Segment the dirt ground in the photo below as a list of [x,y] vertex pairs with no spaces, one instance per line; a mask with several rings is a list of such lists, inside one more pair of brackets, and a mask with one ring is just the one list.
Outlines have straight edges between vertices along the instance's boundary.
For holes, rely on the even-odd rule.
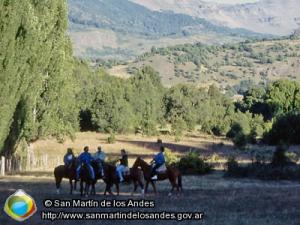
[[[205,176],[187,176],[183,177],[183,181],[184,193],[180,196],[168,196],[170,186],[167,181],[157,183],[159,193],[158,197],[150,193],[145,198],[155,201],[155,208],[150,210],[156,212],[166,211],[197,212],[204,212],[204,218],[200,221],[184,221],[180,222],[174,221],[72,221],[56,221],[54,222],[41,220],[41,211],[46,210],[43,205],[44,199],[80,199],[78,192],[72,196],[68,194],[69,188],[66,180],[63,184],[61,195],[57,195],[55,189],[54,180],[51,173],[36,173],[31,176],[18,176],[4,177],[0,178],[0,206],[2,210],[6,199],[6,198],[17,189],[23,189],[31,195],[37,203],[38,211],[32,218],[22,223],[15,222],[11,219],[1,210],[0,215],[0,225],[26,224],[30,225],[51,224],[62,224],[66,225],[77,224],[83,225],[98,224],[130,224],[134,225],[141,224],[152,224],[161,225],[184,224],[222,225],[300,225],[300,181],[295,182],[285,181],[263,181],[247,179],[233,179],[223,178],[223,173],[218,171]],[[97,184],[97,196],[91,198],[99,200],[115,198],[119,200],[132,198],[137,199],[141,198],[138,192],[134,197],[130,196],[132,186],[121,185],[121,196],[117,197],[103,197],[104,186],[101,182]],[[96,211],[115,211],[118,209],[98,209]],[[79,211],[71,208],[64,210],[70,212]],[[83,209],[86,211],[93,211],[96,209]],[[125,209],[134,211],[137,209]],[[145,212],[149,209],[141,209]],[[90,199],[90,197],[82,199]]]

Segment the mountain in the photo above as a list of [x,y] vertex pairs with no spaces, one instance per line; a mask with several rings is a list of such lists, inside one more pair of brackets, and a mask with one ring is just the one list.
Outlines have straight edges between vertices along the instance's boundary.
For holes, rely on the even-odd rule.
[[75,47],[75,53],[79,56],[98,58],[132,58],[149,50],[154,46],[159,47],[184,43],[194,43],[200,41],[206,43],[223,43],[234,40],[236,41],[252,37],[262,37],[262,35],[243,29],[234,29],[218,24],[214,24],[205,19],[186,14],[169,11],[154,11],[142,5],[126,0],[69,0],[69,5],[70,35]]
[[196,0],[129,0],[131,1],[144,6],[152,10],[161,11],[171,11],[177,13],[181,13],[199,18],[203,18],[215,24],[227,26],[233,28],[242,28],[256,32],[277,35],[289,35],[296,29],[300,27],[300,0],[261,0],[255,3],[239,4],[234,5],[213,3]]

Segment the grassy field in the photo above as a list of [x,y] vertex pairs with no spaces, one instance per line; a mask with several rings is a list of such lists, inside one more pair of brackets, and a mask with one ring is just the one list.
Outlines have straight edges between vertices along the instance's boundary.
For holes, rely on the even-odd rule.
[[[187,135],[178,143],[174,141],[174,137],[167,136],[153,137],[146,137],[138,135],[117,135],[115,144],[107,144],[108,135],[90,132],[86,133],[77,133],[75,141],[67,140],[61,144],[54,140],[41,140],[32,144],[31,147],[36,155],[48,155],[49,161],[53,159],[55,164],[60,164],[67,147],[73,147],[77,155],[85,145],[89,145],[93,153],[97,146],[101,145],[110,158],[118,157],[121,148],[127,149],[130,157],[130,165],[138,154],[149,161],[158,148],[157,139],[161,138],[166,146],[179,156],[191,150],[197,151],[211,163],[214,163],[216,171],[204,176],[183,176],[183,183],[184,193],[180,196],[168,196],[170,186],[167,181],[157,183],[158,195],[153,195],[151,186],[149,189],[150,193],[146,195],[146,199],[155,201],[155,208],[149,211],[156,212],[168,211],[179,212],[204,212],[204,219],[200,221],[127,221],[126,224],[152,224],[156,223],[160,225],[181,224],[194,225],[198,224],[211,225],[300,225],[300,211],[299,207],[300,195],[300,181],[264,181],[252,179],[236,179],[223,177],[224,173],[224,165],[229,155],[235,155],[240,162],[250,162],[250,155],[246,152],[242,152],[234,148],[231,142],[223,138],[205,135]],[[50,165],[43,169],[37,167],[32,171],[25,172],[12,176],[0,177],[0,208],[4,205],[5,199],[17,189],[23,189],[35,198],[39,212],[23,224],[62,224],[66,225],[73,224],[123,224],[123,221],[69,221],[41,222],[41,211],[45,210],[43,203],[43,199],[78,199],[80,195],[76,192],[73,196],[69,195],[69,186],[66,180],[62,183],[62,195],[57,195],[52,171],[55,165]],[[142,198],[138,192],[132,197],[130,194],[132,190],[132,185],[121,185],[121,192],[119,197],[103,197],[104,185],[100,180],[96,186],[97,196],[91,198],[99,200],[115,198],[119,200]],[[6,215],[0,213],[0,224],[16,224]],[[68,212],[95,211],[95,209],[70,209],[64,210]],[[299,151],[299,146],[295,146],[290,149],[294,151]],[[106,212],[108,209],[97,209],[97,211]],[[267,148],[262,146],[252,146],[252,148]],[[114,212],[119,210],[113,209],[108,210]],[[59,211],[57,208],[50,211]]]
[[[31,148],[33,151],[36,158],[41,158],[47,155],[48,166],[42,168],[43,170],[52,171],[54,167],[63,163],[63,157],[69,147],[73,148],[76,155],[80,154],[82,151],[84,146],[89,146],[91,154],[92,153],[96,152],[97,147],[101,146],[106,153],[109,159],[118,159],[120,156],[120,150],[125,148],[129,155],[129,163],[131,166],[138,155],[149,161],[158,150],[160,145],[157,144],[157,138],[161,139],[166,147],[179,156],[185,154],[190,151],[198,151],[202,157],[206,158],[209,162],[214,163],[217,168],[215,169],[222,169],[229,156],[235,156],[239,162],[246,163],[251,161],[251,150],[265,150],[267,149],[274,150],[275,147],[261,146],[249,146],[249,151],[240,151],[235,148],[230,140],[222,137],[218,137],[202,134],[188,134],[179,142],[175,142],[175,138],[171,136],[155,136],[151,137],[139,135],[116,135],[116,142],[113,144],[108,144],[107,139],[110,135],[91,132],[82,132],[76,134],[76,138],[74,140],[66,139],[64,143],[58,143],[57,140],[53,139],[40,140],[31,144]],[[300,156],[300,146],[292,146],[289,150],[298,153]],[[37,171],[41,169],[40,167],[36,167]]]
[[[33,150],[34,154],[37,159],[41,158],[47,155],[48,160],[47,161],[48,166],[43,168],[43,170],[53,170],[54,167],[63,163],[63,157],[69,147],[73,148],[76,155],[80,154],[82,151],[84,146],[89,146],[91,154],[92,153],[96,152],[97,147],[101,146],[110,160],[120,158],[120,150],[125,148],[129,155],[129,164],[132,165],[137,156],[142,156],[145,160],[150,160],[159,149],[159,145],[156,143],[158,138],[162,139],[165,146],[171,150],[175,154],[180,156],[190,151],[197,151],[204,157],[209,158],[217,155],[218,162],[225,162],[229,155],[235,155],[240,160],[250,161],[249,154],[238,151],[233,147],[232,142],[224,138],[205,135],[187,135],[179,142],[175,142],[174,137],[170,136],[156,136],[152,137],[137,135],[117,135],[115,144],[108,144],[107,139],[110,135],[91,132],[85,132],[83,133],[77,133],[74,141],[68,139],[63,143],[59,143],[54,139],[40,140],[31,144],[31,149]],[[42,168],[34,166],[39,170]]]

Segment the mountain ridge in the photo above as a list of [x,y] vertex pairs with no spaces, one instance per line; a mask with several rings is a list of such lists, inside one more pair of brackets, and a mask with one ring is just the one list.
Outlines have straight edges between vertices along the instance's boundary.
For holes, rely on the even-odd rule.
[[131,1],[149,8],[153,10],[162,11],[166,10],[189,15],[196,17],[205,19],[216,24],[227,26],[233,28],[245,28],[245,29],[260,33],[267,33],[275,35],[290,35],[295,30],[300,27],[300,17],[298,12],[300,11],[300,1],[294,0],[262,0],[258,2],[252,3],[237,4],[233,5],[216,3],[210,3],[202,1],[192,0],[184,0],[180,1],[170,0],[129,0]]
[[234,29],[221,25],[214,24],[204,19],[191,16],[186,14],[169,11],[160,12],[151,10],[139,4],[126,0],[88,0],[84,1],[78,0],[69,0],[69,5],[70,35],[75,45],[75,54],[81,56],[88,56],[93,58],[114,57],[133,58],[151,49],[152,46],[161,47],[161,42],[165,42],[163,46],[184,43],[193,43],[205,40],[209,43],[214,43],[216,42],[223,43],[227,41],[237,39],[238,41],[252,37],[262,37],[262,35],[243,29]]

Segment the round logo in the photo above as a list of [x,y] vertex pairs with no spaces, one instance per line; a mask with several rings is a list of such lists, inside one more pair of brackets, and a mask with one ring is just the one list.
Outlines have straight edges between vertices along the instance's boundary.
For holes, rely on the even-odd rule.
[[19,221],[23,221],[27,219],[33,215],[37,210],[37,208],[34,199],[24,191],[22,190],[18,190],[13,194],[7,198],[5,205],[4,210],[8,216],[9,216],[15,220]]

